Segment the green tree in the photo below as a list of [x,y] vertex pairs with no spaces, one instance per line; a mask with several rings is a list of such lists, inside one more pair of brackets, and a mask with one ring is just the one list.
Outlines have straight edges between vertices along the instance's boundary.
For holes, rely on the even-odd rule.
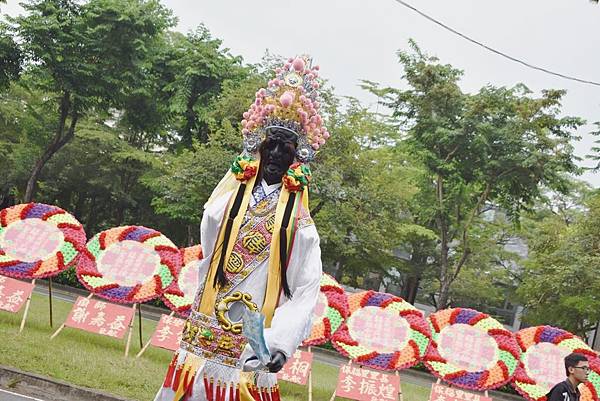
[[358,286],[372,273],[378,278],[393,277],[400,267],[401,262],[394,251],[407,239],[417,234],[422,227],[416,227],[406,218],[408,201],[418,190],[413,181],[413,173],[407,162],[408,157],[394,146],[398,140],[397,130],[382,117],[370,111],[354,99],[350,99],[347,107],[343,110],[332,100],[329,105],[327,125],[332,135],[325,148],[314,163],[314,178],[311,184],[311,212],[320,233],[323,259],[329,271],[333,272],[339,280]]
[[[152,204],[157,213],[165,215],[172,219],[184,222],[187,226],[187,243],[191,244],[199,240],[197,233],[203,210],[203,205],[208,199],[214,188],[227,171],[231,162],[241,149],[241,140],[239,131],[231,129],[210,134],[208,143],[201,144],[196,142],[191,149],[185,149],[176,155],[163,155],[162,168],[148,173],[143,177],[143,181],[153,192]],[[227,146],[223,146],[223,142],[235,143],[239,146],[237,151]]]
[[182,145],[189,148],[195,139],[201,143],[207,143],[209,134],[208,116],[211,112],[210,104],[221,92],[224,83],[230,80],[243,80],[247,74],[247,70],[241,66],[241,57],[235,57],[230,54],[228,49],[222,47],[222,41],[212,37],[209,31],[202,25],[186,36],[175,33],[170,36],[171,45],[170,52],[164,55],[164,66],[168,72],[166,84],[163,89],[171,98],[169,105],[174,117],[173,128],[179,135]]
[[488,203],[494,204],[506,211],[514,220],[540,196],[542,187],[561,190],[565,185],[564,173],[577,171],[571,145],[575,129],[584,123],[580,118],[560,117],[560,103],[565,91],[546,90],[536,99],[523,84],[510,88],[487,86],[474,94],[464,94],[459,87],[461,71],[423,53],[412,41],[412,52],[398,52],[408,89],[379,88],[367,85],[372,91],[385,99],[384,104],[393,110],[393,115],[407,135],[407,143],[428,173],[429,187],[421,190],[433,192],[434,203],[428,205],[439,242],[439,286],[437,306],[441,310],[448,305],[451,286],[457,278],[472,252],[470,238],[475,223]]
[[155,0],[93,0],[83,3],[72,0],[29,0],[23,4],[26,15],[10,19],[19,41],[25,62],[25,73],[31,77],[32,86],[47,93],[50,100],[54,105],[56,120],[52,128],[53,134],[47,139],[47,144],[31,170],[24,197],[25,202],[34,198],[36,184],[42,170],[51,157],[74,137],[78,121],[94,110],[107,110],[111,107],[120,108],[125,94],[129,93],[144,73],[142,66],[149,48],[159,35],[175,22],[170,13]]
[[191,244],[198,241],[199,225],[201,220],[204,204],[219,181],[227,171],[236,155],[241,151],[242,145],[240,121],[249,104],[253,102],[256,91],[265,81],[257,70],[248,68],[249,72],[243,79],[229,79],[222,82],[220,94],[204,106],[203,118],[208,130],[208,141],[203,143],[193,138],[191,148],[184,148],[175,152],[167,152],[161,155],[161,167],[146,173],[142,180],[151,190],[153,194],[152,204],[158,213],[183,222],[187,227],[187,242]]
[[28,89],[26,79],[22,79],[19,85],[14,84],[10,86],[9,90],[0,93],[0,170],[4,172],[0,176],[0,209],[14,204],[16,200],[23,198],[23,192],[30,174],[31,166],[35,163],[37,156],[45,146],[47,127],[53,124],[51,118],[53,110],[45,99],[45,92],[33,89]]
[[529,257],[524,264],[523,280],[517,292],[525,307],[524,321],[529,324],[552,324],[584,337],[589,330],[593,329],[600,318],[600,298],[597,293],[600,286],[600,273],[597,267],[600,262],[600,197],[597,192],[582,205],[585,209],[579,207],[573,213],[574,219],[567,221],[560,215],[546,209],[542,209],[536,219],[528,221],[528,235]]
[[0,90],[6,89],[9,86],[10,82],[17,80],[19,74],[21,70],[22,56],[21,52],[12,35],[8,26],[4,22],[0,21]]

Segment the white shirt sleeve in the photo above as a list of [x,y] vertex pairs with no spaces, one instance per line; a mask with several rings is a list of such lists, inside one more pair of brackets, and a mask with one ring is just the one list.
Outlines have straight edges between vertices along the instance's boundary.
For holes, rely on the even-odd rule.
[[297,231],[287,272],[288,283],[293,297],[288,300],[282,293],[279,305],[276,309],[272,320],[271,327],[265,330],[265,339],[271,352],[282,351],[289,359],[301,343],[311,332],[313,310],[316,304],[320,287],[320,282],[322,271],[321,253],[319,245],[319,237],[314,225],[309,225]]

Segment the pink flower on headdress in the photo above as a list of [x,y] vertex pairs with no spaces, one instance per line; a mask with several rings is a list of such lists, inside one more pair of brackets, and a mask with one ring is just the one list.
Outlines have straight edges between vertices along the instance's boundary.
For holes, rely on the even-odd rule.
[[279,100],[282,106],[286,108],[290,106],[294,100],[295,95],[294,94],[294,93],[290,91],[285,91],[281,96]]
[[300,72],[304,70],[305,64],[304,60],[300,58],[296,58],[293,62],[292,65],[294,69],[298,72]]

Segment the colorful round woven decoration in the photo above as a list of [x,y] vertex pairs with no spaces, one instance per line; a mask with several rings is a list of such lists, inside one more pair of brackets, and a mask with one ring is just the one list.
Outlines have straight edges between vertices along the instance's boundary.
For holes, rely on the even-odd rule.
[[429,370],[437,377],[457,387],[473,390],[483,391],[500,387],[511,380],[519,364],[520,350],[514,334],[504,328],[502,324],[488,315],[472,309],[462,308],[452,308],[435,312],[428,317],[432,332],[432,342],[424,361]]
[[310,335],[303,343],[304,346],[311,346],[320,345],[326,343],[341,325],[348,316],[349,312],[348,298],[342,286],[332,277],[324,272],[320,282],[320,291],[313,316],[313,324]]
[[[596,358],[596,355],[587,344],[578,337],[565,330],[549,326],[538,326],[524,329],[519,331],[516,336],[522,352],[519,365],[512,383],[513,387],[524,397],[530,401],[545,401],[548,393],[552,386],[565,379],[564,357],[573,352],[581,353],[592,359]],[[600,384],[597,374],[590,373],[590,378],[594,378],[595,382]],[[587,387],[588,391],[594,388],[592,384]]]
[[579,387],[581,394],[580,401],[598,401],[598,393],[600,389],[600,358],[594,356],[593,358],[588,356],[591,371],[588,376],[588,381],[584,385]]
[[156,230],[140,226],[125,226],[109,229],[98,234],[93,237],[82,252],[76,270],[79,281],[94,294],[117,303],[141,303],[160,296],[164,291],[177,278],[177,271],[181,268],[182,258],[181,254],[175,245],[166,237]]
[[86,241],[86,234],[81,224],[70,214],[58,207],[39,203],[27,203],[0,210],[0,274],[23,279],[33,279],[51,277],[71,267],[76,261],[80,251],[84,249]]
[[332,337],[332,345],[342,354],[366,367],[382,370],[398,370],[410,367],[418,363],[425,355],[429,345],[431,334],[429,326],[422,313],[409,303],[398,297],[389,294],[369,291],[348,295],[350,315]]
[[177,277],[161,296],[166,305],[172,310],[184,317],[189,316],[190,310],[193,303],[200,284],[204,280],[200,278],[200,274],[206,275],[206,271],[200,273],[200,262],[203,258],[202,248],[200,245],[180,249],[183,259],[183,263],[181,268],[177,275]]

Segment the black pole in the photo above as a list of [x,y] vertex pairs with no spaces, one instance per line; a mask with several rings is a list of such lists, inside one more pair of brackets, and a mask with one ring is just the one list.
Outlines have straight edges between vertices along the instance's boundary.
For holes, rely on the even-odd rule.
[[140,303],[138,308],[138,312],[139,330],[139,338],[140,348],[144,347],[143,346],[142,335],[142,318],[141,307],[141,303]]
[[49,277],[48,281],[49,287],[48,285],[49,305],[49,312],[50,326],[52,329],[53,325],[53,314],[52,295],[52,279],[53,278]]

